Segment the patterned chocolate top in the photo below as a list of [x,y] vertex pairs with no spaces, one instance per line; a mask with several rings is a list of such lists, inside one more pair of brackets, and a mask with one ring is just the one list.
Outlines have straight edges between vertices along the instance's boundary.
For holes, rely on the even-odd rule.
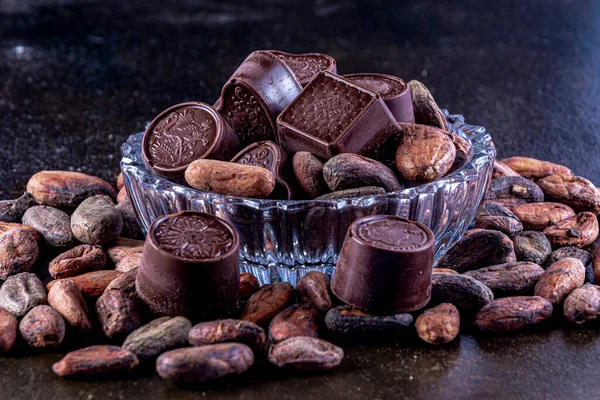
[[230,161],[232,162],[246,165],[262,167],[273,171],[274,162],[277,158],[274,153],[274,149],[271,144],[275,145],[271,142],[267,141],[253,144],[249,146]]
[[176,215],[161,222],[153,231],[153,237],[160,248],[176,256],[189,259],[208,259],[218,257],[228,252],[234,245],[234,237],[228,228],[221,222],[215,219],[201,215],[187,215]]
[[228,85],[223,94],[220,109],[223,118],[234,128],[243,144],[248,144],[263,140],[270,140],[274,139],[274,133],[270,116],[267,111],[258,99],[256,94],[241,83],[236,83]]
[[298,80],[303,84],[308,83],[318,73],[332,68],[334,63],[328,56],[319,54],[298,54],[298,55],[279,52],[272,52],[275,54],[292,69]]
[[401,94],[406,90],[407,86],[402,80],[394,77],[381,74],[354,74],[345,76],[343,77],[349,80],[360,86],[377,93],[385,100],[395,97]]
[[407,222],[393,217],[385,218],[368,219],[358,225],[355,230],[360,239],[374,246],[397,251],[415,250],[425,246],[428,242],[430,238],[429,234],[418,225],[414,223]]

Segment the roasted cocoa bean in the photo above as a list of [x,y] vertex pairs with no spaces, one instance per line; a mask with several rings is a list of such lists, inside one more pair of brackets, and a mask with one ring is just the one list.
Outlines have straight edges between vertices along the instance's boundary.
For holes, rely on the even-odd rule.
[[95,345],[70,352],[62,359],[53,365],[52,369],[54,373],[61,377],[74,376],[91,376],[119,374],[128,372],[139,364],[139,359],[131,352],[114,345]]
[[12,229],[7,232],[0,234],[0,279],[5,280],[10,276],[24,272],[28,272],[37,259],[39,252],[39,248],[34,236],[26,230],[22,229]]
[[486,305],[479,311],[475,317],[474,325],[482,332],[506,332],[519,330],[539,323],[551,317],[553,312],[553,307],[550,301],[544,298],[537,296],[518,296],[498,299]]
[[116,200],[117,204],[122,203],[120,202],[129,201],[128,194],[125,187],[122,187],[117,194]]
[[38,241],[42,238],[41,237],[37,231],[33,228],[30,226],[18,223],[4,222],[0,222],[0,235],[7,232],[12,229],[18,229],[25,230],[34,236],[35,240]]
[[403,188],[393,171],[378,161],[357,154],[345,153],[334,156],[326,162],[323,169],[323,173],[325,181],[331,190],[336,191],[371,186],[383,187],[387,192],[397,191]]
[[[99,297],[110,283],[110,282],[121,275],[120,271],[110,270],[101,270],[87,273],[73,277],[67,278],[75,283],[86,298],[95,298]],[[53,280],[46,285],[49,291],[55,283],[60,280]]]
[[298,281],[296,287],[297,293],[306,301],[318,310],[322,312],[326,312],[333,307],[332,296],[330,288],[330,281],[327,275],[319,271],[311,271],[301,277]]
[[47,299],[46,291],[41,281],[35,274],[25,272],[8,277],[0,289],[0,306],[14,315],[18,317],[22,317],[35,306],[46,303]]
[[142,253],[134,253],[125,257],[118,262],[115,269],[120,272],[125,273],[139,267],[141,262],[142,257]]
[[75,238],[71,230],[71,218],[64,212],[55,208],[43,206],[35,206],[28,209],[25,213],[22,220],[23,224],[30,226],[37,231],[47,244],[54,247],[69,247],[75,245]]
[[156,370],[161,377],[179,383],[198,383],[238,375],[248,370],[254,364],[254,356],[252,350],[246,345],[239,343],[223,343],[198,347],[185,348],[168,351],[159,356],[156,362]]
[[294,299],[294,287],[289,283],[285,282],[283,283],[267,284],[262,287],[248,299],[242,318],[242,319],[258,324],[256,325],[265,326],[280,312],[292,303]]
[[319,313],[311,304],[304,303],[302,304],[296,304],[289,307],[278,314],[274,317],[269,326],[269,341],[272,343],[277,343],[292,337],[299,336],[305,336],[318,337],[318,321]]
[[254,198],[263,198],[269,195],[274,190],[276,183],[275,177],[271,171],[265,168],[241,164],[222,161],[205,159],[200,159],[191,163],[186,170],[185,175],[185,179],[189,185],[195,188],[206,191],[225,195]]
[[293,155],[292,164],[293,170],[297,181],[305,197],[309,199],[313,199],[329,192],[329,188],[326,183],[323,176],[324,163],[311,153],[307,152],[298,152]]
[[113,187],[102,179],[77,172],[59,171],[42,171],[32,176],[27,185],[27,190],[35,199],[40,204],[56,207],[77,207],[84,199],[97,195],[106,195],[115,198],[116,193]]
[[24,193],[22,196],[14,200],[4,200],[0,201],[0,222],[4,222],[13,223],[20,221],[23,215],[27,209],[36,205],[35,200],[29,193]]
[[116,209],[121,215],[123,222],[123,227],[121,233],[121,235],[128,238],[140,239],[144,238],[142,230],[138,222],[133,205],[130,200],[126,200],[118,203]]
[[563,258],[550,266],[539,279],[535,287],[534,294],[547,299],[554,305],[561,303],[567,296],[570,292],[584,284],[585,276],[585,268],[579,259],[571,258]]
[[57,311],[66,321],[70,325],[80,332],[90,331],[92,327],[89,317],[89,313],[87,305],[79,289],[72,281],[64,279],[56,282],[48,292],[48,304]]
[[543,232],[553,246],[570,246],[583,247],[588,245],[594,241],[598,236],[599,230],[598,221],[595,215],[589,212],[581,212],[575,216],[567,218],[545,229]]
[[431,304],[450,303],[454,305],[463,313],[470,314],[475,313],[494,299],[493,291],[486,285],[472,277],[460,274],[436,274],[432,276],[432,289]]
[[437,268],[437,267],[433,269],[433,274],[458,274],[458,272],[452,269],[446,268]]
[[517,172],[513,170],[507,165],[500,161],[496,160],[495,159],[493,166],[493,176],[492,174],[493,179],[510,176],[520,176]]
[[259,326],[249,321],[233,319],[218,320],[200,323],[192,327],[189,332],[188,339],[190,343],[195,346],[202,346],[227,342],[237,342],[245,344],[249,346],[256,351],[260,351],[264,348],[266,341],[266,335],[264,330]]
[[62,316],[55,310],[51,307],[46,305],[40,305],[33,308],[24,316],[19,325],[19,331],[21,336],[28,345],[39,348],[49,348],[56,347],[61,343],[64,338],[65,332],[65,325]]
[[11,350],[14,346],[16,341],[19,323],[16,317],[8,311],[3,308],[0,308],[0,353],[6,353]]
[[408,84],[411,92],[411,96],[414,114],[416,123],[433,126],[444,130],[448,130],[448,124],[444,115],[427,88],[420,82],[416,80],[411,80]]
[[74,235],[77,239],[83,243],[90,244],[100,244],[109,243],[115,241],[121,233],[123,226],[123,220],[121,215],[110,198],[106,196],[94,196],[83,201],[77,208],[72,215],[71,220],[71,228]]
[[456,150],[452,140],[445,131],[430,126],[405,123],[400,123],[401,137],[397,149],[395,157],[395,164],[396,168],[402,177],[408,181],[423,182],[430,182],[440,178],[448,172],[454,163],[456,155]]
[[475,223],[475,228],[484,229],[497,230],[511,237],[523,230],[523,226],[521,222],[514,213],[511,212],[508,208],[501,204],[492,202],[485,202]]
[[492,265],[514,262],[516,261],[516,257],[512,240],[507,236],[499,231],[487,230],[482,230],[472,233],[464,237],[457,242],[438,263],[438,267],[443,268],[450,268],[460,273]]
[[240,289],[239,294],[240,292],[239,298],[244,300],[248,298],[260,289],[260,283],[257,278],[253,274],[244,272],[240,274]]
[[407,313],[403,313],[392,315],[377,315],[369,314],[361,310],[348,306],[338,306],[329,310],[325,317],[325,323],[327,328],[332,332],[343,335],[362,336],[376,335],[387,336],[396,336],[408,333],[412,329],[414,320],[411,314]]
[[156,319],[147,324],[140,327],[128,335],[122,346],[126,350],[130,351],[136,355],[141,361],[154,359],[166,351],[185,346],[188,344],[188,334],[192,326],[189,320],[180,316],[175,317],[164,317]]
[[584,284],[584,285],[572,291],[565,300],[563,309],[564,311],[564,315],[567,319],[570,322],[578,324],[595,320],[600,316],[600,287],[592,284]]
[[537,230],[542,230],[563,220],[570,217],[575,216],[575,212],[568,206],[560,203],[544,202],[537,203],[530,203],[518,205],[511,208],[514,213],[522,222],[524,229]]
[[544,272],[543,267],[531,262],[524,261],[497,265],[466,272],[465,274],[483,283],[493,291],[495,297],[502,297],[524,295],[529,295],[533,293],[535,285]]
[[554,251],[549,255],[544,264],[544,267],[547,268],[559,260],[565,258],[569,257],[576,258],[580,260],[585,267],[592,261],[592,256],[589,252],[579,248],[572,246],[566,246],[558,249]]
[[457,170],[463,166],[468,160],[471,154],[471,146],[468,141],[467,141],[460,136],[451,132],[447,132],[447,135],[450,137],[454,144],[456,153],[454,161],[451,167],[448,172],[449,173],[453,172]]
[[279,367],[290,367],[299,370],[326,370],[331,369],[339,365],[344,355],[343,349],[324,340],[312,337],[292,337],[277,344],[269,349],[268,358],[270,362]]
[[455,339],[459,332],[460,328],[460,315],[458,309],[453,305],[449,303],[443,303],[435,307],[427,310],[417,318],[415,325],[418,336],[425,342],[431,344],[443,344],[448,343]]
[[108,284],[104,292],[98,299],[96,303],[96,310],[99,322],[106,337],[110,338],[123,337],[128,335],[141,326],[142,318],[142,303],[137,294],[135,286],[135,279],[137,270],[132,270],[116,278]]
[[117,178],[116,185],[118,190],[119,190],[124,187],[124,179],[123,172],[120,172]]
[[525,231],[516,235],[513,239],[516,257],[518,261],[529,261],[539,265],[542,265],[551,252],[552,248],[550,243],[546,237],[542,233],[534,231]]
[[546,161],[542,161],[537,159],[526,157],[511,157],[502,160],[502,162],[523,177],[536,180],[554,174],[559,174],[572,175],[571,170],[565,166]]
[[594,283],[600,283],[600,246],[598,246],[591,250],[592,261],[592,265],[594,273]]
[[566,175],[551,175],[542,179],[537,182],[543,191],[546,199],[550,199],[567,205],[571,207],[576,211],[589,211],[597,215],[600,214],[600,194],[594,184],[588,180],[581,177]]
[[103,250],[99,246],[85,245],[79,245],[61,254],[52,260],[49,265],[49,271],[53,278],[60,279],[80,275],[84,273],[99,270],[105,267],[106,263],[106,256]]
[[108,248],[107,253],[112,263],[116,265],[119,261],[128,255],[136,253],[142,253],[144,244],[144,240],[138,240],[120,237]]
[[492,180],[486,196],[486,199],[512,207],[521,204],[544,201],[544,195],[542,189],[535,183],[525,178],[519,176],[517,177],[512,176],[508,177],[503,177]]

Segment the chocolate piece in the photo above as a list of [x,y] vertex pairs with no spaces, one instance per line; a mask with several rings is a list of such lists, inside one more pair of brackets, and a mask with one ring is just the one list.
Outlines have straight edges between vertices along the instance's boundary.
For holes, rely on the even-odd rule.
[[343,75],[343,77],[364,88],[379,94],[395,118],[399,122],[405,122],[414,123],[415,119],[412,104],[410,88],[403,80],[390,75],[373,73],[358,73],[354,74]]
[[174,316],[181,315],[196,318],[219,313],[233,306],[238,298],[239,286],[239,241],[237,233],[224,221],[212,215],[191,211],[161,217],[151,225],[145,242],[142,259],[136,278],[136,287],[140,298],[159,314]]
[[145,163],[156,173],[166,178],[179,182],[183,182],[183,175],[188,165],[197,159],[208,158],[220,160],[228,160],[239,151],[240,143],[234,131],[210,105],[199,102],[190,102],[176,105],[167,109],[157,116],[149,125],[144,136],[142,144],[142,152]]
[[294,54],[286,53],[281,51],[271,50],[270,52],[282,60],[292,70],[303,87],[307,84],[321,71],[328,71],[333,73],[337,73],[336,62],[334,58],[328,55],[320,53],[312,53]]
[[379,95],[369,90],[365,89],[346,79],[329,72],[321,72],[277,118],[278,130],[278,144],[289,152],[308,151],[320,157],[329,158],[338,153],[353,153],[368,155],[376,150],[399,129],[396,120]]
[[223,88],[221,97],[215,106],[229,124],[234,128],[243,144],[248,145],[254,142],[266,140],[275,140],[276,125],[275,120],[282,111],[301,91],[302,87],[291,69],[280,58],[268,51],[255,51],[249,55],[233,74]]
[[263,142],[254,143],[241,150],[230,162],[265,168],[272,172],[276,180],[277,184],[270,196],[275,199],[285,199],[289,200],[295,197],[292,187],[284,180],[284,168],[288,159],[286,154],[276,143],[269,141],[261,141]]
[[434,247],[434,236],[430,229],[419,223],[395,216],[376,215],[362,218],[353,222],[348,230],[346,238],[339,257],[331,287],[334,294],[341,300],[350,305],[376,313],[392,314],[417,310],[429,302],[431,294],[432,274]]

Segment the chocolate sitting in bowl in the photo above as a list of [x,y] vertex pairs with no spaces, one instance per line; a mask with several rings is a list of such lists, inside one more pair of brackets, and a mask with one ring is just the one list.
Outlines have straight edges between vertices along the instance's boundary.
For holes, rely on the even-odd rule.
[[307,84],[321,71],[328,71],[333,73],[337,73],[336,62],[334,58],[326,54],[316,53],[291,54],[285,52],[272,50],[270,52],[280,58],[295,74],[297,78],[304,87]]

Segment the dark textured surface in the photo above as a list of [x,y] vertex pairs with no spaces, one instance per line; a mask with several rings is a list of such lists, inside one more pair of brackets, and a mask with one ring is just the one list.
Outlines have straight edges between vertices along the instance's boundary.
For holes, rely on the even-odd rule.
[[[289,52],[315,51],[329,53],[337,59],[340,73],[380,72],[423,81],[430,88],[441,106],[464,114],[469,122],[485,125],[492,132],[501,157],[527,155],[562,163],[600,185],[600,162],[597,153],[600,142],[600,2],[586,1],[517,0],[501,2],[409,1],[405,2],[317,1],[288,5],[285,1],[248,2],[236,9],[233,2],[104,1],[0,0],[0,198],[12,197],[24,190],[29,175],[41,169],[80,169],[113,181],[118,171],[119,147],[130,133],[142,130],[147,121],[172,104],[188,100],[215,101],[222,84],[251,50],[274,47]],[[53,398],[185,398],[216,397],[236,399],[295,398],[361,399],[418,398],[597,398],[600,388],[600,334],[596,329],[556,330],[491,339],[462,335],[459,341],[441,349],[416,345],[348,348],[342,367],[322,376],[294,377],[267,367],[257,369],[232,385],[180,389],[147,372],[131,380],[80,382],[58,379],[49,369],[60,353],[0,358],[0,398],[48,399]]]

